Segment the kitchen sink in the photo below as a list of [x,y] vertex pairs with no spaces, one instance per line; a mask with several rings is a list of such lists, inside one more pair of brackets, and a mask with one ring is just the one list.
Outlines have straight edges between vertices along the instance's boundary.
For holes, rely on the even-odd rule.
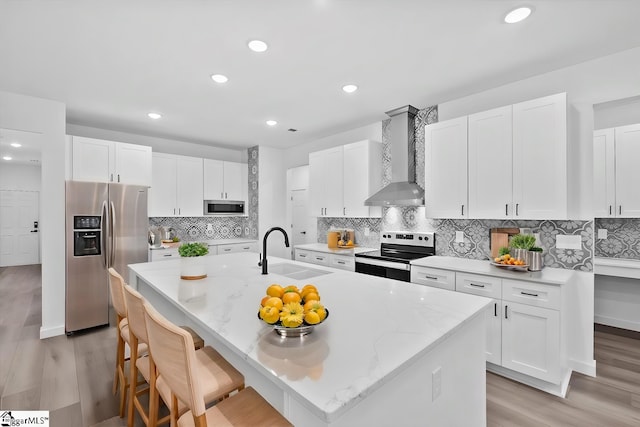
[[279,264],[269,265],[268,269],[270,273],[281,275],[293,279],[302,280],[323,275],[329,274],[332,272],[312,268],[304,266],[300,266],[292,264],[288,264]]

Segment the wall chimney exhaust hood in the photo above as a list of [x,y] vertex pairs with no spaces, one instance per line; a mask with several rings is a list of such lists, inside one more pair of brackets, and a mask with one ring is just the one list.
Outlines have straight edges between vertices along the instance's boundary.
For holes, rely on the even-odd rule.
[[415,107],[408,105],[385,113],[391,117],[390,130],[391,164],[392,182],[364,201],[366,206],[424,206],[424,190],[415,182],[415,116],[418,111]]

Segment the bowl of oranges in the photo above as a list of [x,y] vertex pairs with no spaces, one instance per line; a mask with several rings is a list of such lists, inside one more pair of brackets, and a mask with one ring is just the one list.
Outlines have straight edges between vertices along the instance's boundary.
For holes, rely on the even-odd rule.
[[270,325],[274,325],[274,330],[282,337],[300,337],[311,333],[315,326],[325,321],[328,316],[329,312],[320,301],[320,296],[316,287],[311,284],[306,284],[300,289],[294,285],[284,287],[278,284],[272,284],[266,290],[266,296],[262,298],[258,314],[259,319]]

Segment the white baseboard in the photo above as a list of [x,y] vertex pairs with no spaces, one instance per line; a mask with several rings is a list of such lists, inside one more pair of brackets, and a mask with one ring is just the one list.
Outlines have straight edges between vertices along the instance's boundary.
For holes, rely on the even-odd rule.
[[554,384],[512,370],[504,367],[487,362],[486,369],[489,371],[540,390],[565,399],[572,371],[570,369],[566,369],[562,376],[561,384]]
[[589,362],[580,361],[571,359],[569,362],[572,370],[583,374],[592,377],[596,377],[596,360]]
[[43,326],[41,326],[40,331],[40,339],[44,339],[65,334],[65,327],[66,326],[62,325],[61,326],[51,327],[46,328]]
[[594,318],[595,323],[621,328],[629,330],[636,331],[640,332],[640,322],[628,321],[629,320],[619,319],[615,318],[596,314]]

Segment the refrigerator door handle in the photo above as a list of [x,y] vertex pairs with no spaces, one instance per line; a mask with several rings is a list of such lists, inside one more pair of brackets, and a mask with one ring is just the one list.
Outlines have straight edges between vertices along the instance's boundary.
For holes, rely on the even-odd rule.
[[101,245],[101,250],[104,266],[106,270],[108,267],[108,263],[106,246],[107,226],[107,204],[104,200],[102,205],[101,222],[101,230],[102,234]]
[[110,241],[110,254],[109,265],[113,267],[115,260],[115,234],[114,232],[116,224],[117,219],[115,217],[115,207],[113,202],[110,202],[110,229],[109,233]]

